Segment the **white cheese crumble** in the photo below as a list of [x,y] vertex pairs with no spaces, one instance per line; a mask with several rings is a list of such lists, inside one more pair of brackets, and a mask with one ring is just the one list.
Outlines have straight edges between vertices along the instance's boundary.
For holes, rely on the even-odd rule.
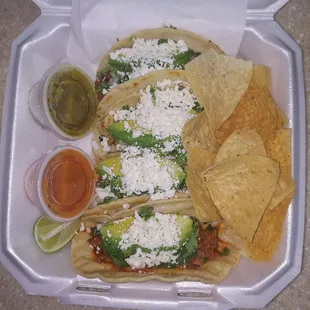
[[129,209],[130,208],[130,204],[123,204],[122,208],[123,206],[123,209]]
[[179,234],[180,236],[180,228],[177,222],[177,215],[173,214],[165,214],[157,212],[151,217],[145,221],[136,211],[133,222],[129,228],[122,236],[120,243],[120,248],[124,250],[135,244],[149,249],[154,250],[158,249],[161,247],[170,247],[177,246],[180,241]]
[[172,69],[177,68],[174,64],[174,55],[184,52],[188,51],[188,47],[184,40],[179,40],[175,42],[174,40],[168,39],[166,43],[158,44],[160,40],[156,39],[151,39],[133,38],[133,46],[130,48],[124,48],[111,52],[109,55],[112,60],[118,60],[130,64],[133,70],[132,72],[128,73],[129,78],[132,79],[146,74],[155,70]]
[[81,222],[79,231],[84,231],[85,230],[85,226],[83,222]]
[[120,247],[123,251],[133,245],[137,245],[152,251],[149,253],[144,253],[139,247],[135,254],[124,260],[134,269],[138,269],[148,267],[157,266],[163,263],[176,263],[178,256],[176,250],[159,251],[160,247],[169,247],[178,246],[180,239],[179,237],[180,233],[180,228],[176,220],[177,216],[174,214],[167,214],[157,213],[146,221],[135,211],[135,216],[131,225],[127,231],[123,233],[120,242]]
[[[124,110],[114,111],[113,116],[115,121],[128,121],[130,120],[137,124],[137,129],[134,130],[134,136],[137,137],[143,134],[141,128],[146,130],[159,139],[163,139],[172,136],[180,136],[185,123],[195,115],[188,112],[194,107],[196,98],[190,91],[190,86],[187,82],[179,81],[164,80],[152,86],[148,85],[144,90],[140,90],[140,101],[132,111]],[[128,124],[124,126],[126,130],[130,130],[130,126]],[[172,147],[172,145],[166,145],[167,150]]]
[[176,251],[153,251],[150,253],[146,253],[142,252],[140,248],[138,248],[135,254],[124,260],[133,268],[131,269],[139,269],[141,268],[157,266],[163,263],[176,263],[177,256],[176,255]]
[[154,199],[170,198],[174,196],[176,188],[179,182],[174,167],[169,167],[166,161],[159,158],[158,154],[149,149],[140,149],[136,147],[128,146],[121,155],[121,162],[122,168],[121,168],[123,192],[128,196],[135,194],[141,194],[146,192],[153,196]]
[[110,140],[106,137],[102,137],[101,145],[103,146],[103,151],[105,152],[109,152],[111,149],[110,145],[108,144],[108,140]]
[[103,95],[105,95],[109,92],[108,91],[107,89],[103,89],[102,92]]
[[101,200],[103,200],[107,197],[115,197],[115,196],[113,192],[111,192],[111,188],[112,187],[108,186],[104,188],[97,187],[96,190],[96,192],[98,196]]

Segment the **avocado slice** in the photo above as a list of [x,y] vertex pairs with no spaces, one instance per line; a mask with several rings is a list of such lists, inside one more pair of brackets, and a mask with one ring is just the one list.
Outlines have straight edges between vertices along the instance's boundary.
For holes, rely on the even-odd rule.
[[134,219],[135,218],[131,216],[124,219],[120,221],[119,220],[117,221],[111,222],[102,226],[101,230],[100,228],[100,232],[102,239],[104,239],[108,240],[113,247],[117,247],[119,246],[119,242],[123,233],[124,233],[128,230]]
[[[164,147],[164,143],[171,140],[172,142],[176,137],[169,137],[165,139],[158,139],[146,130],[142,128],[138,127],[134,121],[119,121],[108,126],[107,130],[114,140],[123,142],[126,144],[139,146],[147,148],[159,148]],[[144,133],[142,135],[137,137],[133,137],[133,129],[138,128]],[[129,131],[125,129],[125,122],[127,122],[131,129]]]
[[[128,265],[125,260],[128,257],[136,253],[137,248],[141,248],[141,251],[151,253],[151,249],[141,247],[135,244],[125,250],[120,249],[119,243],[123,234],[128,231],[134,220],[133,215],[124,219],[111,222],[102,226],[100,233],[103,241],[101,246],[106,253],[110,255],[118,266],[126,267]],[[180,241],[178,246],[170,247],[162,247],[158,250],[163,251],[176,250],[179,255],[178,264],[184,264],[188,262],[190,258],[194,255],[197,248],[197,228],[194,220],[187,216],[177,215],[176,221],[180,228],[180,232],[179,235]],[[168,262],[167,266],[171,266]]]
[[105,174],[107,174],[103,167],[108,167],[106,168],[111,169],[111,172],[115,175],[120,175],[121,165],[121,161],[119,156],[116,156],[107,158],[103,161],[99,162],[97,166],[97,170],[100,176],[102,176]]
[[186,243],[192,231],[194,225],[193,221],[190,217],[186,216],[185,217],[181,215],[177,215],[176,223],[180,226],[180,232],[179,236],[180,240],[180,244],[181,246]]

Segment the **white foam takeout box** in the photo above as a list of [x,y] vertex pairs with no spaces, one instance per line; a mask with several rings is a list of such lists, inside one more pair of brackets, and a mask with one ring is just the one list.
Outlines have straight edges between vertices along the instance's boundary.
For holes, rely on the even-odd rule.
[[[110,284],[95,279],[91,280],[78,276],[71,266],[69,245],[57,253],[50,255],[43,253],[36,245],[32,234],[33,224],[41,214],[26,198],[23,186],[23,177],[28,167],[48,150],[54,146],[67,143],[47,131],[40,128],[32,118],[28,108],[28,97],[31,87],[39,81],[45,71],[53,65],[62,62],[66,56],[66,49],[70,27],[70,16],[71,0],[35,0],[42,10],[42,14],[20,35],[13,41],[5,95],[2,126],[0,173],[1,186],[0,239],[1,243],[0,260],[29,294],[53,296],[64,302],[73,304],[145,309],[229,309],[237,307],[256,308],[263,307],[298,275],[301,269],[305,211],[305,175],[306,171],[305,156],[305,106],[301,51],[298,46],[274,20],[274,15],[288,0],[248,0],[246,27],[238,56],[267,66],[271,69],[272,83],[272,93],[275,100],[289,118],[289,125],[292,129],[293,173],[297,189],[295,197],[288,212],[280,245],[271,261],[260,263],[255,263],[243,258],[223,282],[216,285],[208,285],[197,282],[162,283],[157,281],[137,283]],[[86,150],[90,149],[89,141],[84,140],[72,143]]]

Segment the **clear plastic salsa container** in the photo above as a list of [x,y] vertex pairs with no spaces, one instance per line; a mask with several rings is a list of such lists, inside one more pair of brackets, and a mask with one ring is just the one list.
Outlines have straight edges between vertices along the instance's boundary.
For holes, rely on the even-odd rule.
[[52,149],[39,159],[32,164],[27,171],[24,180],[24,186],[26,194],[30,201],[41,209],[45,213],[54,220],[61,222],[67,222],[72,221],[81,216],[84,211],[88,208],[92,201],[94,196],[96,183],[94,170],[92,161],[86,153],[77,147],[69,146],[60,146]]
[[57,136],[65,140],[77,140],[83,138],[89,134],[92,130],[95,122],[97,105],[96,92],[94,88],[93,83],[86,73],[77,67],[66,63],[62,63],[53,66],[45,72],[40,82],[36,83],[32,88],[30,92],[28,101],[31,114],[35,121],[42,127],[51,131]]

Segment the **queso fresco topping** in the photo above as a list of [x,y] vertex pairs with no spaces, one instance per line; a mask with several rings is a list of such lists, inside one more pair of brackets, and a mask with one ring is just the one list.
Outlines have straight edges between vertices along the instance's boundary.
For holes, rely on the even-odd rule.
[[107,197],[116,198],[120,198],[133,195],[149,194],[153,200],[170,198],[175,195],[176,190],[183,181],[185,176],[183,169],[177,164],[171,160],[162,157],[151,150],[147,149],[142,149],[131,146],[126,148],[119,156],[109,157],[98,164],[98,172],[100,179],[98,186],[103,190],[97,190],[98,195],[103,199]]
[[94,247],[97,260],[106,262],[110,260],[116,267],[121,268],[131,267],[131,269],[140,269],[149,268],[157,266],[164,267],[186,267],[195,268],[199,267],[208,261],[215,260],[217,255],[229,255],[229,249],[221,244],[217,234],[217,228],[210,224],[203,228],[195,219],[185,215],[173,214],[165,214],[157,212],[153,213],[153,206],[146,206],[141,208],[138,213],[136,210],[134,215],[102,225],[99,230],[94,228],[92,231],[93,238],[89,239],[90,246]]
[[155,138],[164,139],[170,136],[180,136],[185,122],[192,118],[195,114],[192,113],[192,109],[194,108],[196,99],[194,95],[190,90],[190,86],[188,83],[181,81],[172,81],[167,79],[152,85],[148,85],[145,89],[140,91],[140,100],[136,107],[129,110],[119,110],[114,113],[114,121],[125,121],[125,129],[128,131],[133,131],[133,135],[137,137],[142,135],[146,132],[151,133]]
[[98,99],[101,100],[106,93],[110,90],[112,85],[120,84],[130,79],[136,78],[155,70],[172,69],[184,69],[185,64],[200,54],[191,50],[183,40],[159,39],[153,39],[133,38],[133,46],[130,48],[124,48],[111,52],[107,66],[102,71],[98,72],[95,86]]
[[114,157],[108,158],[98,164],[97,168],[100,178],[98,185],[101,190],[97,191],[99,197],[121,198],[134,195],[149,194],[152,200],[173,198],[178,189],[184,190],[185,186],[184,177],[185,179],[186,154],[181,142],[181,135],[184,124],[202,110],[198,103],[187,82],[165,79],[140,91],[140,100],[135,107],[124,106],[121,110],[110,111],[108,116],[113,120],[106,129],[110,136],[109,139],[102,136],[100,141],[104,151],[108,151],[110,147],[108,143],[110,138],[121,146],[121,155]]

